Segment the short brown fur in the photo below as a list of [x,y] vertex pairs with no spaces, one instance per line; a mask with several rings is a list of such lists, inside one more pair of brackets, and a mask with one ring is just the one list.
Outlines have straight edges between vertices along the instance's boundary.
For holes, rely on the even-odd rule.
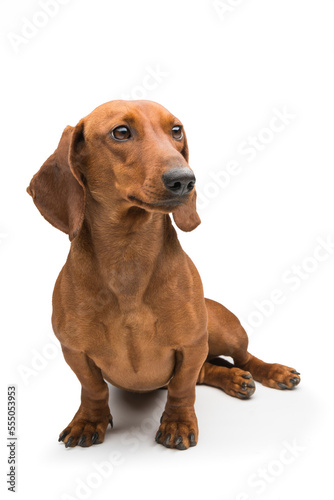
[[[164,386],[168,387],[167,402],[155,440],[167,447],[185,449],[198,443],[198,427],[194,407],[196,383],[215,386],[240,399],[248,399],[255,390],[254,380],[278,389],[292,389],[300,382],[299,374],[291,367],[265,363],[248,353],[248,338],[238,319],[222,305],[204,298],[201,279],[193,263],[182,249],[170,219],[171,212],[177,225],[183,231],[192,231],[200,222],[196,209],[196,193],[194,189],[185,196],[171,196],[162,182],[162,174],[173,168],[189,169],[186,137],[176,140],[171,134],[172,127],[182,123],[163,107],[150,101],[112,101],[97,108],[74,128],[66,126],[57,149],[46,161],[31,181],[28,191],[43,216],[57,228],[69,234],[71,246],[68,258],[56,282],[53,297],[53,329],[62,346],[65,359],[77,376],[82,386],[80,406],[73,419],[59,436],[67,447],[86,446],[103,442],[107,426],[112,420],[108,404],[108,387],[105,381],[130,391],[150,391]],[[109,132],[122,123],[132,130],[131,139],[118,143]],[[225,362],[220,355],[233,357],[235,365]]]

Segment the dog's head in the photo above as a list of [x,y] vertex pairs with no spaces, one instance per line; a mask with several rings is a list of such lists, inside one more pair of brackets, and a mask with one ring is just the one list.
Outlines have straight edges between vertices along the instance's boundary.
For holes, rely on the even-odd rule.
[[69,235],[71,240],[78,234],[85,216],[86,199],[98,204],[111,214],[119,207],[134,206],[152,212],[173,213],[174,220],[178,227],[185,231],[192,231],[200,222],[196,209],[195,177],[188,164],[188,148],[186,136],[181,122],[159,104],[149,101],[112,101],[97,108],[89,115],[80,121],[76,127],[66,127],[56,150],[46,161],[31,181],[28,191],[43,216],[52,224]]

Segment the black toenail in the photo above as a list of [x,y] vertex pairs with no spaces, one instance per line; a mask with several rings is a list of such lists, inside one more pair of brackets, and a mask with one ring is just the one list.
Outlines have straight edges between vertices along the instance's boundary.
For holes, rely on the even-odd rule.
[[109,418],[109,422],[112,428],[113,428],[113,419],[111,418]]
[[84,435],[82,435],[77,444],[79,445],[77,446],[81,446],[84,447],[86,442],[86,436]]
[[181,442],[175,446],[176,449],[181,450],[185,450],[187,449],[183,442]]
[[288,386],[283,383],[278,382],[279,387],[281,387],[283,389],[288,389]]
[[243,374],[242,375],[243,378],[248,379],[252,378],[250,374],[245,374],[247,373]]
[[58,443],[59,442],[63,441],[65,437],[69,434],[70,431],[68,430],[64,430],[60,435],[58,439]]
[[167,435],[163,443],[164,446],[168,448],[171,448],[170,442],[171,438],[171,434],[167,434]]
[[65,444],[66,449],[67,448],[70,447],[70,446],[74,440],[73,436],[72,438],[71,436]]
[[159,442],[160,436],[161,438],[162,432],[160,431],[158,431],[156,435],[155,440],[157,442]]
[[183,441],[183,440],[182,436],[179,436],[175,441],[175,445],[177,445]]
[[248,396],[240,392],[238,392],[238,396],[239,395],[241,399],[248,399]]
[[189,439],[190,445],[192,447],[196,445],[195,437],[193,433],[192,433],[188,435]]
[[97,443],[98,439],[98,433],[96,432],[92,435],[91,440],[92,444],[98,444],[100,443]]
[[300,375],[300,373],[295,370],[291,370],[290,372],[296,374],[296,375]]

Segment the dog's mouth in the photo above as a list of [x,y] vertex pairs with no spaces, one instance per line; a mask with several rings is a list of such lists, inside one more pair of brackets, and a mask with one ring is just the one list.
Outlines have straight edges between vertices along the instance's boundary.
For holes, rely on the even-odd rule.
[[173,198],[167,199],[151,202],[144,201],[133,195],[129,195],[128,198],[130,201],[135,202],[135,204],[140,206],[148,208],[151,210],[158,210],[171,211],[177,207],[185,202],[185,198]]

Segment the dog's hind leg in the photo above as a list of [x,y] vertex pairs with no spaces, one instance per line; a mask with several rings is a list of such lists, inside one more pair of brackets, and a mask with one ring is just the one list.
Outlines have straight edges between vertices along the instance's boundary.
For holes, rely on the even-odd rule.
[[[275,363],[266,363],[252,355],[248,351],[248,337],[236,316],[223,306],[214,301],[205,298],[208,314],[209,348],[209,354],[206,362],[203,366],[199,376],[198,383],[216,386],[231,395],[245,399],[251,395],[255,390],[252,386],[252,379],[248,379],[244,376],[250,373],[255,381],[260,381],[264,386],[280,389],[291,389],[300,383],[299,373],[293,368]],[[228,364],[218,356],[228,356],[233,358],[235,365]],[[242,397],[239,393],[243,394],[247,397]],[[241,384],[242,391],[238,390]]]
[[247,399],[255,392],[255,384],[251,374],[248,372],[238,368],[222,358],[213,358],[203,364],[198,379],[197,384],[203,384],[219,388],[230,395],[242,399]]

